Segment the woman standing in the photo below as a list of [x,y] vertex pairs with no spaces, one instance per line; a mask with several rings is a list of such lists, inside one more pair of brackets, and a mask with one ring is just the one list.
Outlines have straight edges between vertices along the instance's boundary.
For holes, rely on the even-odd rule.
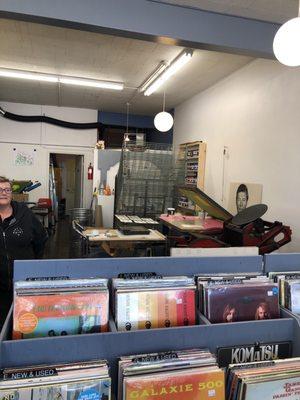
[[13,264],[14,260],[42,258],[45,245],[47,239],[47,235],[46,231],[40,222],[30,209],[23,203],[12,201],[12,190],[10,181],[6,178],[0,176],[0,326],[2,326],[11,305],[13,296]]

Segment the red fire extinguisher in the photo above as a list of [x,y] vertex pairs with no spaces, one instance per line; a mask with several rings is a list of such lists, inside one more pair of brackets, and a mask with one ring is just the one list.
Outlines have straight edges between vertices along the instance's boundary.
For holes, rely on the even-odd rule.
[[88,169],[88,180],[92,180],[93,178],[93,167],[91,163],[90,162]]

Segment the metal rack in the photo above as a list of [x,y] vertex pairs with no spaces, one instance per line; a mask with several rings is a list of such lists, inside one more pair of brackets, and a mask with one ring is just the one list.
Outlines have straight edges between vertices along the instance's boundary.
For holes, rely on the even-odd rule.
[[149,143],[145,143],[138,145],[134,142],[125,142],[122,151],[120,166],[116,181],[116,198],[115,213],[125,215],[136,215],[142,217],[149,217],[154,218],[165,212],[168,207],[172,207],[176,200],[176,186],[183,183],[184,173],[181,163],[176,163],[172,146],[168,144]]

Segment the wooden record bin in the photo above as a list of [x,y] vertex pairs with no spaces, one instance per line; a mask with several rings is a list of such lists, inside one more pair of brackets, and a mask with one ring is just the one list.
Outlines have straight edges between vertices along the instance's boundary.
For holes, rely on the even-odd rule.
[[[114,321],[110,318],[110,332],[19,340],[10,340],[12,321],[12,309],[0,335],[1,357],[1,367],[16,367],[28,365],[47,364],[80,361],[95,359],[107,359],[110,366],[114,392],[116,392],[118,358],[123,355],[127,355],[202,347],[206,347],[214,352],[218,347],[225,346],[242,345],[256,343],[290,341],[294,343],[300,342],[300,330],[298,321],[291,315],[283,314],[283,318],[275,320],[236,322],[232,324],[211,324],[204,318],[199,318],[199,325],[193,326],[123,332],[117,332]],[[191,275],[205,273],[263,272],[263,260],[261,256],[250,256],[246,257],[234,257],[174,258],[170,257],[154,258],[94,259],[50,260],[15,261],[14,281],[24,280],[27,278],[67,276],[71,278],[78,278],[97,277],[108,278],[117,277],[119,273],[134,272],[155,272],[166,276],[179,275]],[[300,355],[299,347],[294,345],[294,355]]]
[[[206,144],[201,141],[196,141],[194,142],[184,143],[179,146],[178,160],[182,162],[184,167],[184,184],[192,187],[196,187],[203,191],[204,191],[205,172],[206,154]],[[189,203],[188,199],[184,197],[180,197],[178,205],[181,209],[187,212],[192,212],[196,210],[195,206],[193,206]]]

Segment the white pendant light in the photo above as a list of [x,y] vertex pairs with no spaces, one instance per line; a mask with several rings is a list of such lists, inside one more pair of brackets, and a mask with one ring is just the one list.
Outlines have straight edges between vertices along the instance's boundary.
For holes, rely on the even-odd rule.
[[280,27],[276,34],[274,39],[273,46],[274,53],[277,59],[284,65],[293,67],[300,66],[300,8],[299,10],[298,17],[292,19],[288,21]]
[[166,132],[170,130],[172,128],[173,124],[173,118],[171,114],[167,112],[161,112],[156,115],[154,120],[154,124],[157,129],[162,132]]
[[161,131],[162,132],[166,132],[170,130],[173,126],[174,120],[173,121],[173,116],[169,113],[165,111],[165,92],[164,94],[163,107],[163,111],[157,114],[154,119],[154,124],[157,130]]

